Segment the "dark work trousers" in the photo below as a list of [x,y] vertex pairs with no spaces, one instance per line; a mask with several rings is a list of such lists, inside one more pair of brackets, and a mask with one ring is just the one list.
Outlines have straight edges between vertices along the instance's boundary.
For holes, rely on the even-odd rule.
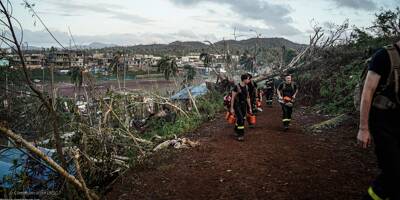
[[289,126],[290,123],[292,118],[293,107],[286,106],[285,104],[281,103],[283,115],[282,120],[284,127]]
[[398,115],[400,114],[400,109],[394,110],[382,110],[372,107],[369,116],[369,128],[375,144],[375,151],[377,158],[379,167],[382,171],[374,181],[368,191],[369,196],[374,197],[374,194],[384,200],[385,198],[400,200],[400,132]]
[[266,96],[265,94],[266,98],[266,101],[267,105],[272,105],[273,91],[272,89],[268,89],[267,91],[266,89]]
[[238,136],[244,136],[245,120],[246,116],[247,104],[246,102],[238,102],[238,103],[234,105],[234,107],[236,118],[235,131]]
[[[255,113],[257,112],[256,107],[257,109],[256,104],[256,95],[257,94],[253,93],[249,95],[250,97],[250,101],[252,108],[252,112]],[[249,108],[248,109],[249,111]]]

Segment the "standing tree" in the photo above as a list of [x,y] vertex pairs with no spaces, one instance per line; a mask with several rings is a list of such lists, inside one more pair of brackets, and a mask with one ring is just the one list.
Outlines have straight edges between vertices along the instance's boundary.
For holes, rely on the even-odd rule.
[[196,72],[193,66],[189,65],[185,65],[184,67],[185,73],[185,78],[183,82],[184,85],[190,85],[192,84],[194,79],[196,75]]
[[121,55],[121,53],[119,52],[117,52],[109,66],[108,69],[110,71],[114,74],[116,75],[116,77],[118,85],[119,91],[121,88],[119,77],[119,73],[120,69],[123,64],[121,58],[122,60]]
[[75,98],[76,100],[76,94],[77,96],[76,90],[78,89],[79,91],[82,86],[83,82],[83,69],[81,67],[75,66],[77,67],[73,67],[69,73],[71,81],[74,85],[74,92]]
[[157,64],[158,72],[160,72],[164,74],[164,78],[167,80],[169,80],[171,76],[175,77],[178,71],[178,67],[176,61],[176,59],[174,58],[168,57],[170,56],[164,56]]
[[375,14],[376,18],[374,22],[373,21],[373,26],[371,27],[378,35],[387,37],[400,36],[400,9],[398,6],[394,11],[390,10],[384,10],[379,13]]
[[248,53],[248,51],[246,51],[246,53],[245,51],[241,57],[240,56],[240,61],[239,61],[241,66],[247,71],[255,72],[253,71],[255,71],[254,66],[254,57],[250,56]]
[[212,60],[212,55],[208,53],[203,51],[200,55],[199,57],[203,62],[204,67],[207,68],[207,69],[212,67],[212,63],[213,59]]

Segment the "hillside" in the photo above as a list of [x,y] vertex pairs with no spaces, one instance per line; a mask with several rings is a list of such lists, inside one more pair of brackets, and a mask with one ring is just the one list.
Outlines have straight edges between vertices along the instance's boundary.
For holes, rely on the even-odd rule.
[[[157,44],[141,45],[131,46],[127,48],[134,53],[147,54],[162,55],[167,54],[171,54],[184,55],[190,52],[199,53],[203,51],[203,50],[207,50],[211,52],[216,52],[208,43],[197,41],[177,41],[167,44]],[[268,49],[273,48],[279,48],[283,46],[293,49],[298,50],[303,49],[307,45],[295,43],[286,39],[282,38],[252,38],[238,41],[233,40],[219,41],[215,43],[216,48],[221,52],[224,47],[224,43],[228,44],[231,52],[242,52],[249,49],[253,49],[257,43],[261,49],[262,48]],[[105,51],[115,50],[121,47],[111,47],[109,48],[104,48]]]

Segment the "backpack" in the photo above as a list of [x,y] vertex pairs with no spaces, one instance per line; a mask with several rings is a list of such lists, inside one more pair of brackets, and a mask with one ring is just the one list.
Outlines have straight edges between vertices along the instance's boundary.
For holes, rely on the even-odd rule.
[[[388,52],[391,64],[391,69],[385,84],[381,87],[378,87],[374,95],[372,106],[385,110],[398,108],[400,104],[399,93],[400,81],[399,83],[400,73],[400,57],[399,53],[394,45],[389,45],[384,47],[386,50]],[[360,111],[360,107],[363,89],[365,81],[368,71],[368,66],[371,60],[371,57],[364,62],[365,67],[360,76],[360,80],[355,89],[354,94],[354,104],[356,111]],[[396,100],[394,102],[387,97],[381,94],[382,92],[387,90],[390,86],[394,86],[395,92],[395,96]]]

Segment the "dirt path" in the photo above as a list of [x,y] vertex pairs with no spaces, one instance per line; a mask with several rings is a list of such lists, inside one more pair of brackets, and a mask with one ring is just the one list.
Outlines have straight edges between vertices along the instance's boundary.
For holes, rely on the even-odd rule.
[[281,126],[281,109],[275,104],[273,108],[264,108],[264,112],[259,114],[257,127],[253,129],[246,129],[245,142],[239,142],[233,139],[233,127],[225,122],[222,115],[214,121],[206,123],[197,131],[189,135],[193,139],[201,141],[201,146],[187,150],[169,150],[157,153],[143,165],[135,167],[129,171],[114,184],[112,190],[107,194],[106,199],[272,199],[359,199],[366,189],[370,180],[377,174],[372,150],[365,151],[354,147],[355,124],[347,124],[334,131],[327,132],[317,135],[303,132],[300,125],[312,121],[320,120],[319,116],[307,116],[297,108],[296,119],[288,132],[283,132]]

